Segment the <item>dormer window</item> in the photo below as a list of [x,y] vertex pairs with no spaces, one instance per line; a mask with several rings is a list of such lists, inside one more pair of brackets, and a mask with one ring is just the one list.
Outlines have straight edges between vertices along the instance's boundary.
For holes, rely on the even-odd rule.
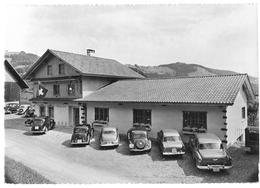
[[47,65],[47,75],[52,75],[52,65]]
[[59,72],[60,76],[61,74],[65,74],[65,65],[63,64],[59,64]]

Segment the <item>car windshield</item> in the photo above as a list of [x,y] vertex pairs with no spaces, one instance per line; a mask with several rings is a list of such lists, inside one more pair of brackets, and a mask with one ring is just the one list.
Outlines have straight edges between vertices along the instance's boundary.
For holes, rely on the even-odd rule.
[[219,143],[203,143],[199,144],[199,149],[221,149],[221,144]]
[[164,138],[164,142],[175,142],[180,141],[180,137],[178,136],[165,136]]
[[43,120],[39,119],[35,119],[34,121],[34,125],[37,126],[41,126],[43,122]]
[[116,135],[116,132],[113,130],[105,130],[101,133],[105,134]]
[[146,132],[144,131],[132,131],[132,135],[133,139],[137,139],[146,138],[147,136]]
[[75,128],[74,131],[74,133],[86,133],[88,131],[86,129],[82,128]]

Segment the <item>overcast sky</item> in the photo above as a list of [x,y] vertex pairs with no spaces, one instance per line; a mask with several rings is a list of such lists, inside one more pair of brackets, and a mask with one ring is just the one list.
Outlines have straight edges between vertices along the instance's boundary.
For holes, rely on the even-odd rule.
[[34,53],[41,56],[48,48],[65,51],[86,54],[86,49],[89,48],[97,50],[95,56],[115,59],[124,64],[153,65],[165,64],[177,62],[194,63],[213,68],[230,70],[242,73],[247,73],[253,76],[257,76],[257,7],[254,5],[174,5],[168,6],[164,5],[108,6],[89,6],[77,5],[75,6],[22,6],[9,8],[6,17],[7,18],[5,38],[6,38],[5,49],[9,51],[24,51]]

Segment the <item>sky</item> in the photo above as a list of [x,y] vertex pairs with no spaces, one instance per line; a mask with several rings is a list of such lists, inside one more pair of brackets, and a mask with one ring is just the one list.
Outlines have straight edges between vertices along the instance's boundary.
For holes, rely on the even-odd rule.
[[40,56],[48,49],[52,49],[85,54],[88,47],[96,51],[94,56],[114,59],[124,64],[135,64],[149,66],[179,62],[183,62],[193,64],[198,64],[212,68],[235,71],[241,73],[247,73],[252,76],[258,76],[257,51],[257,6],[252,4],[216,5],[187,5],[106,5],[93,6],[87,5],[51,5],[47,6],[39,5],[31,5],[9,6],[6,12],[5,27],[5,50],[12,51],[22,51],[34,53]]

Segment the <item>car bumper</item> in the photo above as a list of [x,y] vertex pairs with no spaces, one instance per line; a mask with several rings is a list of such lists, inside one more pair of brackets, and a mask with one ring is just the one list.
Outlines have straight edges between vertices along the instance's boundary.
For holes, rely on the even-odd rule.
[[146,147],[148,148],[141,149],[133,148],[129,148],[129,150],[135,152],[139,152],[151,150],[151,147]]
[[196,165],[198,169],[208,170],[212,170],[217,172],[221,170],[224,170],[232,168],[232,166],[218,165],[210,165],[204,166],[200,165]]
[[71,144],[74,145],[83,145],[90,144],[86,141],[77,140],[75,141],[71,141]]
[[163,155],[168,155],[166,156],[175,155],[182,155],[186,153],[183,151],[178,151],[176,152],[162,152]]
[[120,144],[117,142],[110,142],[102,143],[101,141],[100,145],[101,147],[112,146],[117,146]]

